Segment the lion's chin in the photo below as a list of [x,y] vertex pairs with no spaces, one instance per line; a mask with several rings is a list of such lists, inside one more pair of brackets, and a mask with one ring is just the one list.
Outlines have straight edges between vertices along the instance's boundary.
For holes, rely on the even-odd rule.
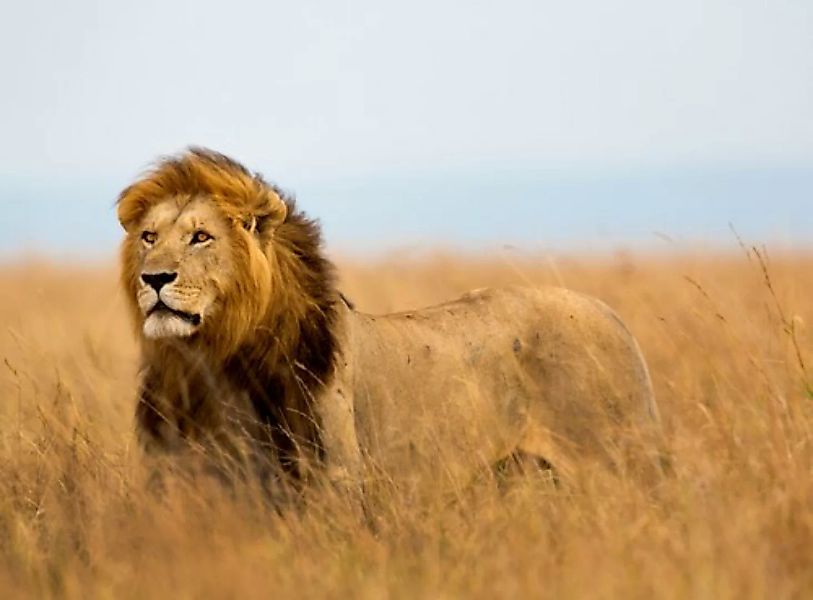
[[188,319],[178,315],[165,311],[160,311],[149,315],[144,322],[143,329],[144,336],[149,339],[182,338],[189,337],[197,331],[198,325],[194,324]]

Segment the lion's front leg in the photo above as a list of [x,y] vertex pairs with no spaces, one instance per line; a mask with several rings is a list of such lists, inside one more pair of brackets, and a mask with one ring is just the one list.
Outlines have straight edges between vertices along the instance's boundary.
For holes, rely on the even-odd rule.
[[161,494],[165,491],[166,483],[166,471],[170,464],[167,458],[177,447],[178,433],[171,427],[167,416],[163,414],[149,386],[149,380],[146,376],[138,392],[138,399],[134,417],[137,441],[143,456],[147,489],[154,493]]
[[355,424],[355,412],[352,392],[339,377],[337,380],[326,388],[317,400],[316,405],[317,416],[319,420],[322,446],[324,451],[324,472],[327,480],[332,488],[349,501],[359,516],[363,516],[363,466],[361,450],[358,441]]

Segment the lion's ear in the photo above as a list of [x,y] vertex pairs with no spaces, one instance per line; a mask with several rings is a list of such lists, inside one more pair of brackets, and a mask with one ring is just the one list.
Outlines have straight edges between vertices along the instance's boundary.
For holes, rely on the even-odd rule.
[[288,209],[287,205],[277,193],[271,190],[268,190],[262,206],[256,213],[248,216],[243,224],[246,230],[253,234],[263,236],[271,233],[280,225],[285,222],[288,214]]

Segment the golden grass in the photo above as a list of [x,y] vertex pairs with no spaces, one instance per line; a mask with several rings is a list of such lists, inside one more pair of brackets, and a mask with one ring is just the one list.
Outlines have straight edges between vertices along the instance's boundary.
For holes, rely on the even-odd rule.
[[744,251],[726,256],[637,257],[619,255],[608,259],[522,258],[467,259],[445,255],[414,261],[392,258],[375,263],[342,264],[343,288],[363,310],[384,311],[433,303],[475,287],[514,283],[561,284],[599,296],[619,311],[639,338],[652,370],[675,472],[653,491],[614,476],[599,477],[579,489],[520,484],[506,494],[488,487],[455,503],[426,511],[394,493],[380,510],[377,531],[359,526],[337,499],[316,497],[306,508],[276,514],[249,492],[231,494],[177,483],[161,498],[146,492],[131,420],[137,358],[114,270],[27,264],[4,267],[0,278],[0,597],[260,597],[449,598],[453,597],[786,598],[813,594],[813,398],[805,360],[813,364],[809,324],[813,324],[813,258],[794,254],[761,259]]

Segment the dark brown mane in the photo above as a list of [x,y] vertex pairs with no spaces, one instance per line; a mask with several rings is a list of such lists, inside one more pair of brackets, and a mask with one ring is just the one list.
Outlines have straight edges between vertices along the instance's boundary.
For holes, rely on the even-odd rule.
[[272,431],[274,444],[286,469],[295,468],[294,462],[301,450],[320,458],[322,453],[318,420],[313,409],[313,400],[318,392],[330,379],[338,351],[336,302],[341,299],[335,287],[334,266],[322,255],[320,229],[316,221],[310,219],[296,209],[295,201],[275,188],[288,206],[288,216],[275,235],[278,251],[283,257],[280,263],[283,282],[298,289],[302,302],[297,304],[304,312],[293,311],[276,315],[276,332],[258,336],[225,363],[226,373],[234,383],[249,390],[254,409],[262,423]]

